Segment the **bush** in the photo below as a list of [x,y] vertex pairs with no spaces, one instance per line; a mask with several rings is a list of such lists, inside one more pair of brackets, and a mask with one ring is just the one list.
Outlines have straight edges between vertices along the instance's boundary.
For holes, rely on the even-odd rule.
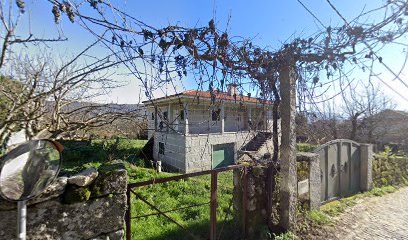
[[63,160],[63,165],[62,172],[64,173],[71,174],[80,171],[85,168],[94,167],[98,167],[102,164],[113,160],[118,159],[131,163],[140,167],[145,167],[146,165],[144,160],[139,157],[139,153],[147,141],[145,140],[138,140],[118,138],[113,140],[103,140],[81,141],[60,141],[64,146],[64,151],[62,152]]
[[295,146],[297,147],[297,151],[302,152],[313,152],[317,147],[317,145],[304,143],[299,143]]

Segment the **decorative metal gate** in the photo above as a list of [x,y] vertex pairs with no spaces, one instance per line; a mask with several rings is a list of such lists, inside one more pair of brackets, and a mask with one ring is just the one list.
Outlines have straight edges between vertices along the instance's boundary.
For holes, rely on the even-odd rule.
[[321,182],[321,201],[324,202],[352,195],[360,191],[360,175],[361,153],[361,147],[359,143],[345,139],[340,139],[331,141],[317,148],[314,152],[320,155]]

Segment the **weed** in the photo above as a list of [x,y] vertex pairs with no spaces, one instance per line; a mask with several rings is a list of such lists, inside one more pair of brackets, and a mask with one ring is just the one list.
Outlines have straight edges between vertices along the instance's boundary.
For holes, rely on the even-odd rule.
[[273,234],[273,239],[278,240],[292,240],[299,239],[296,235],[291,232],[287,232],[282,234],[277,235]]
[[330,218],[324,212],[316,210],[311,210],[313,211],[308,212],[307,217],[307,219],[313,222],[314,223],[321,225],[321,224],[325,224],[330,222]]

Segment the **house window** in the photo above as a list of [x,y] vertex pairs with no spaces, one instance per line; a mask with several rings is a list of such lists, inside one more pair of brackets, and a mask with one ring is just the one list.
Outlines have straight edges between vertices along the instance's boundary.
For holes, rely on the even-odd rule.
[[152,111],[151,116],[151,120],[154,120],[155,119],[155,115]]
[[184,110],[181,110],[180,113],[180,120],[183,121],[184,121]]
[[219,121],[220,119],[220,117],[221,109],[217,109],[219,110],[213,110],[212,113],[212,121]]
[[163,118],[164,120],[168,120],[168,112],[166,111],[164,112],[163,113]]
[[165,150],[165,147],[163,142],[159,142],[159,154],[164,154]]

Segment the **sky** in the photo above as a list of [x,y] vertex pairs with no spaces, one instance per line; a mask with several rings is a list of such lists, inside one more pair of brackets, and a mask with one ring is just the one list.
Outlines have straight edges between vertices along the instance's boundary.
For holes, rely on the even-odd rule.
[[[315,19],[307,12],[297,0],[287,0],[283,1],[271,0],[255,0],[251,1],[239,0],[181,0],[167,1],[163,0],[151,1],[141,1],[137,0],[127,1],[115,1],[110,2],[123,9],[129,14],[155,27],[163,27],[170,24],[189,27],[198,26],[206,26],[210,19],[214,18],[218,29],[228,30],[230,36],[239,36],[251,38],[258,45],[275,49],[280,47],[282,43],[294,37],[306,37],[316,32],[319,26]],[[32,0],[27,4],[30,10],[23,19],[23,25],[19,31],[24,32],[27,28],[28,16],[30,16],[32,33],[42,36],[56,36],[58,32],[63,32],[68,41],[50,46],[55,53],[64,56],[68,56],[78,52],[94,40],[89,33],[77,25],[70,22],[65,16],[58,26],[54,23],[51,11],[52,6],[46,0]],[[136,103],[140,102],[139,94],[140,90],[139,82],[131,77],[118,74],[115,78],[122,82],[124,86],[111,92],[109,95],[97,100],[98,101],[121,103]],[[302,3],[313,12],[318,19],[326,25],[338,26],[343,25],[342,21],[330,7],[325,0],[303,0]],[[365,9],[371,9],[382,4],[382,0],[332,0],[333,4],[337,6],[338,10],[348,19],[352,19]],[[408,101],[398,96],[394,91],[398,91],[401,95],[405,96],[408,89],[400,85],[397,80],[392,81],[392,75],[380,67],[376,69],[382,78],[387,80],[391,88],[384,86],[382,90],[387,94],[391,96],[401,110],[408,110]],[[394,71],[398,72],[404,58],[401,47],[392,47],[383,51],[383,61],[391,66]],[[401,74],[406,80],[408,76],[406,68]],[[186,84],[186,88],[195,88],[190,84]],[[157,98],[164,93],[157,93]]]

